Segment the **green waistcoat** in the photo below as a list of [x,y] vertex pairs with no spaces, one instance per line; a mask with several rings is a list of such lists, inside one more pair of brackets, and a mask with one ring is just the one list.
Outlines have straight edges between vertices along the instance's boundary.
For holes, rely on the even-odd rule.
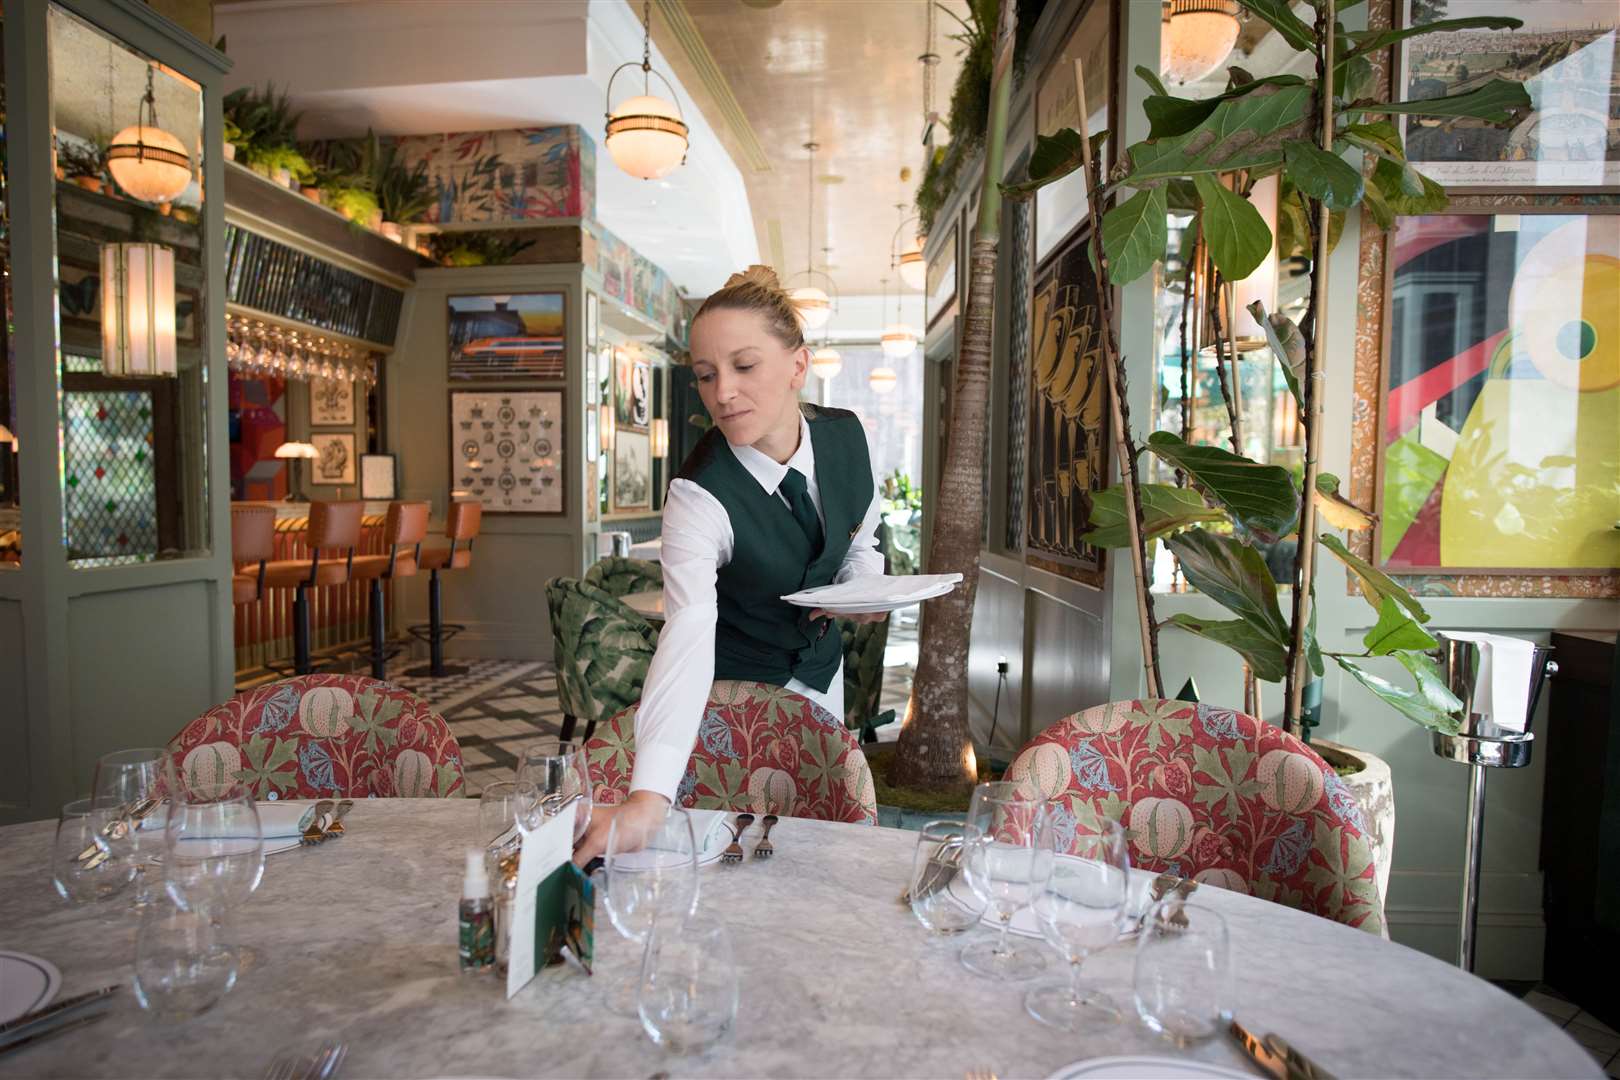
[[698,485],[715,497],[727,511],[734,538],[731,560],[717,572],[716,678],[757,681],[780,686],[795,678],[820,692],[828,689],[841,663],[840,633],[828,620],[811,623],[807,610],[784,603],[780,596],[833,582],[875,494],[864,429],[853,412],[802,404],[814,455],[825,537],[821,550],[816,552],[779,493],[766,491],[737,458],[718,428],[711,429],[695,446],[677,476]]

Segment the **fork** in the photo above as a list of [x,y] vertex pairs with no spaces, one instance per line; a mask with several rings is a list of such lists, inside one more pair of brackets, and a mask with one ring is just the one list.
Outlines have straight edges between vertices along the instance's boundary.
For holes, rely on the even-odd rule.
[[264,1075],[263,1080],[329,1080],[336,1072],[346,1054],[346,1043],[329,1043],[321,1046],[311,1058],[295,1051],[283,1053],[274,1059]]
[[753,824],[754,816],[750,813],[741,813],[736,817],[733,829],[733,841],[723,853],[722,861],[728,863],[738,863],[742,861],[744,853],[740,843],[740,836]]
[[342,819],[353,806],[353,800],[345,799],[337,803],[336,810],[321,836],[321,841],[338,838],[344,835],[344,828],[342,824]]
[[774,852],[774,848],[769,838],[770,831],[779,819],[774,813],[769,813],[762,820],[762,835],[753,852],[754,858],[759,859],[769,858]]
[[300,839],[301,846],[307,847],[317,845],[324,839],[327,816],[332,812],[333,804],[332,800],[319,800],[314,807],[310,825],[304,831]]

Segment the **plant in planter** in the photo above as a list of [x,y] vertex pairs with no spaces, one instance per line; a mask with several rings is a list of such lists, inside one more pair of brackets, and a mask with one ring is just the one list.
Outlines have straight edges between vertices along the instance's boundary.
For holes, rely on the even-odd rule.
[[247,162],[253,169],[287,187],[315,182],[315,173],[309,162],[298,149],[290,145],[270,147],[253,147],[248,151]]
[[382,231],[396,241],[401,239],[400,226],[422,220],[436,200],[434,186],[427,174],[427,163],[419,160],[413,168],[407,168],[398,153],[397,146],[391,143],[375,151],[374,186],[382,216]]
[[502,265],[510,262],[521,252],[536,243],[532,238],[527,240],[495,230],[435,234],[430,241],[433,257],[446,266],[466,267],[488,265]]
[[267,176],[272,176],[274,170],[264,162],[265,156],[278,148],[295,148],[296,128],[301,114],[293,112],[286,94],[276,94],[273,84],[267,83],[262,92],[251,87],[238,88],[222,100],[226,141],[235,147],[234,154],[242,159],[243,163]]
[[368,189],[334,179],[320,187],[325,204],[356,225],[364,225],[379,212],[377,199]]
[[105,147],[94,142],[88,144],[77,141],[58,140],[56,145],[57,155],[57,165],[62,177],[87,190],[102,192],[105,178]]

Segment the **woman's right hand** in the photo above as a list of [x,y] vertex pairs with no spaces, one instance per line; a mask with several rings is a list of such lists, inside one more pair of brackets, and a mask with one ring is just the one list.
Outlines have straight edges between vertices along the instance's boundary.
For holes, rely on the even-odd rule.
[[614,806],[595,806],[588,830],[574,850],[574,863],[582,867],[593,858],[605,853],[610,825],[614,821],[619,821],[616,836],[619,852],[640,850],[663,825],[670,803],[665,797],[650,790],[636,790],[631,793],[625,803]]

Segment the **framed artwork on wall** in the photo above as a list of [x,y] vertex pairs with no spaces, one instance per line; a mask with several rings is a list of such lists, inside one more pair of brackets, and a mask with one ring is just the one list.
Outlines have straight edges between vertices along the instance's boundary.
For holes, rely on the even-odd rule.
[[1081,230],[1034,277],[1030,324],[1028,463],[1025,547],[1028,564],[1098,588],[1104,580],[1104,552],[1078,539],[1090,526],[1093,494],[1108,486],[1108,418],[1106,381],[1102,363],[1098,283],[1086,254],[1087,230]]
[[651,510],[652,483],[650,435],[644,433],[620,429],[616,434],[612,465],[612,507],[614,512]]
[[1593,574],[1620,567],[1620,499],[1614,490],[1620,464],[1620,339],[1615,323],[1620,283],[1620,213],[1581,211],[1451,213],[1399,219],[1391,237],[1377,467],[1379,522],[1373,540],[1374,565],[1401,575]]
[[350,485],[356,482],[356,468],[355,436],[351,433],[335,433],[315,432],[310,435],[310,441],[317,453],[312,470],[311,483],[319,485]]
[[566,295],[559,291],[509,295],[472,295],[448,297],[449,375],[450,380],[562,380],[565,376],[566,338]]
[[[1088,131],[1093,134],[1109,129],[1113,45],[1112,4],[1107,0],[1092,0],[1062,49],[1043,74],[1035,92],[1036,131],[1041,135],[1051,135],[1063,128],[1079,129],[1079,97],[1075,80],[1074,60],[1079,59],[1084,65]],[[1087,215],[1087,193],[1084,170],[1078,170],[1038,191],[1035,200],[1035,261],[1044,260]],[[1106,177],[1112,154],[1113,140],[1104,144],[1102,170]]]
[[1620,142],[1613,134],[1620,111],[1620,7],[1611,0],[1537,0],[1533,3],[1504,3],[1499,0],[1397,0],[1397,16],[1402,27],[1477,15],[1509,15],[1525,22],[1516,30],[1482,29],[1423,35],[1402,42],[1397,87],[1402,101],[1465,93],[1497,78],[1525,85],[1534,110],[1512,127],[1498,127],[1471,119],[1406,118],[1405,125],[1406,154],[1420,171],[1449,188],[1491,189],[1518,188],[1586,190],[1601,186],[1620,191]]
[[587,461],[593,463],[598,459],[600,452],[599,406],[593,405],[587,405],[585,412],[585,453]]
[[563,391],[450,391],[450,439],[451,489],[465,491],[489,513],[561,514],[565,512],[565,445]]
[[599,330],[599,297],[593,292],[587,291],[585,295],[586,309],[586,337],[587,355],[591,354],[598,342]]
[[927,266],[925,281],[925,300],[926,306],[925,321],[930,328],[940,315],[950,308],[956,297],[957,290],[958,234],[954,219],[947,230],[945,239]]
[[585,519],[586,523],[596,523],[599,518],[599,500],[597,494],[599,483],[599,462],[593,459],[587,462],[586,469],[585,489],[586,495],[584,507]]
[[621,431],[625,429],[647,431],[650,424],[652,402],[651,365],[649,361],[627,348],[614,349],[615,364],[614,397],[616,427]]
[[314,378],[308,381],[309,420],[310,426],[333,425],[353,425],[355,417],[353,384],[347,379]]
[[396,470],[396,457],[391,454],[361,454],[360,459],[360,497],[367,500],[392,500],[397,497]]

